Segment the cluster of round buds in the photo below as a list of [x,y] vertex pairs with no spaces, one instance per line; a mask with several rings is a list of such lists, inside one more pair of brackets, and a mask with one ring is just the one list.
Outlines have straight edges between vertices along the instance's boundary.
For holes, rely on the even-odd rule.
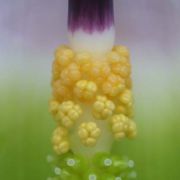
[[63,67],[67,66],[72,60],[74,56],[74,52],[70,49],[64,46],[61,46],[56,50],[55,55],[56,61]]
[[126,116],[123,114],[117,114],[119,115],[114,115],[110,120],[110,122],[113,134],[116,139],[121,139],[127,136],[127,137],[132,138],[136,135],[136,127],[135,123]]
[[66,66],[70,64],[73,59],[74,55],[74,52],[69,48],[65,46],[61,46],[58,48],[57,49],[55,53],[55,59],[53,63],[52,72],[53,76],[52,78],[52,82],[53,82],[59,79],[60,77],[61,72]]
[[51,100],[49,104],[49,110],[51,114],[55,117],[58,111],[59,103],[59,102],[55,100]]
[[108,77],[106,81],[104,82],[102,86],[102,91],[103,89],[104,94],[108,95],[112,97],[114,97],[124,90],[125,86],[125,83],[124,79],[119,76],[112,73],[108,76]]
[[105,96],[97,96],[97,98],[93,105],[93,114],[95,118],[100,119],[106,119],[113,114],[113,112],[115,108],[115,107],[114,103]]
[[79,80],[81,77],[81,73],[79,67],[76,63],[73,63],[69,64],[66,68],[62,70],[60,77],[62,81],[65,85],[71,85],[75,82]]
[[128,78],[131,72],[131,66],[129,62],[129,53],[125,47],[116,47],[115,50],[117,49],[117,51],[113,51],[109,53],[108,54],[107,58],[109,63],[110,63],[111,68],[112,72],[119,75],[123,78]]
[[[112,70],[112,72],[119,75],[123,78],[128,78],[131,72],[131,67],[129,63],[123,63],[119,62],[118,64],[114,64],[111,66]],[[126,60],[123,56],[122,59]]]
[[126,136],[129,138],[133,138],[136,137],[137,133],[137,129],[136,124],[134,121],[131,120],[130,119],[129,124],[128,128],[126,132]]
[[129,59],[129,55],[130,57],[129,53],[130,55],[129,50],[126,46],[118,45],[116,46],[114,46],[113,50],[119,54],[120,56],[125,57],[128,59]]
[[106,62],[94,62],[90,72],[90,76],[99,84],[102,84],[106,78],[110,75],[111,71],[111,69],[108,63]]
[[68,131],[66,130],[67,129],[59,126],[54,130],[52,139],[53,147],[54,150],[58,155],[68,152],[70,148],[70,146],[68,138]]
[[59,105],[57,115],[56,113],[56,117],[55,117],[58,122],[60,122],[60,124],[67,128],[69,128],[73,126],[76,121],[77,120],[78,120],[82,112],[82,111],[79,105],[75,104],[73,103],[75,102],[70,101],[67,101],[63,102],[63,103]]
[[126,88],[120,96],[119,99],[120,102],[126,105],[128,105],[132,104],[133,99],[131,90],[127,89]]
[[51,84],[53,85],[54,82],[60,78],[60,73],[62,69],[61,65],[55,60],[53,63],[52,68],[52,79]]
[[56,81],[52,84],[53,88],[53,94],[54,98],[61,102],[61,101],[69,99],[72,97],[72,93],[69,88],[65,85],[63,84],[61,80],[58,80]]
[[92,146],[96,145],[97,140],[100,135],[101,131],[100,130],[97,126],[96,123],[92,122],[88,122],[86,123],[82,123],[79,128],[78,133],[79,136],[81,140],[82,144],[84,144],[86,146]]
[[91,55],[89,53],[85,52],[81,52],[77,53],[77,54],[75,58],[75,61],[79,66],[82,72],[87,73],[91,68],[92,64]]
[[[129,52],[127,48],[123,46],[115,46],[111,52],[109,52],[105,58],[100,60],[93,59],[92,54],[85,52],[75,52],[70,48],[66,46],[60,46],[55,53],[55,60],[53,64],[53,77],[52,81],[53,95],[53,99],[50,103],[50,111],[57,122],[57,125],[67,129],[70,132],[77,132],[83,144],[87,146],[91,146],[95,145],[97,140],[100,135],[100,130],[94,122],[86,122],[77,127],[72,128],[75,123],[79,124],[78,120],[83,112],[77,103],[88,103],[88,105],[92,106],[92,113],[95,119],[104,120],[109,120],[110,122],[112,131],[115,138],[119,139],[126,136],[129,137],[134,137],[136,133],[136,124],[128,118],[132,118],[132,112],[133,99],[131,90],[132,86],[130,74],[131,74],[131,68],[129,60]],[[78,128],[78,132],[74,130]],[[56,146],[56,148],[60,146]]]
[[118,99],[119,101],[116,107],[116,112],[118,113],[127,115],[128,117],[132,117],[133,115],[133,100],[132,91],[129,89],[125,89],[120,95]]
[[74,92],[77,98],[83,101],[88,101],[94,99],[95,96],[97,91],[97,86],[93,81],[81,80],[77,82],[74,89]]

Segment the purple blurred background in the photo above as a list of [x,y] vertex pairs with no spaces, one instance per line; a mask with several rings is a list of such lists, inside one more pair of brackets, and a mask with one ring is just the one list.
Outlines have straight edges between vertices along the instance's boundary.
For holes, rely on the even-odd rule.
[[[67,42],[66,32],[67,30],[66,24],[67,18],[67,0],[56,0],[49,2],[49,0],[0,0],[1,3],[0,8],[0,48],[1,68],[3,61],[3,65],[12,64],[9,66],[17,66],[29,59],[28,58],[22,59],[20,56],[26,57],[34,54],[39,55],[49,56],[59,44]],[[115,16],[116,24],[117,42],[127,45],[132,49],[141,48],[144,54],[145,52],[150,55],[162,52],[167,58],[166,60],[174,63],[175,59],[174,54],[177,54],[180,47],[180,23],[179,19],[180,15],[180,1],[176,0],[138,0],[134,1],[130,0],[115,0]],[[39,60],[45,63],[45,59],[41,58]],[[151,61],[156,60],[158,59],[151,58]],[[14,59],[18,59],[16,63]],[[33,58],[28,60],[33,61]],[[160,59],[164,61],[166,59]]]

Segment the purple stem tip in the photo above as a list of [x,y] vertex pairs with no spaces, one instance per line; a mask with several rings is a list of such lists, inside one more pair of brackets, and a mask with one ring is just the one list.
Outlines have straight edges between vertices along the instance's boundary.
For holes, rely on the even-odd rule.
[[75,32],[76,30],[81,29],[85,31],[86,32],[91,33],[95,31],[97,31],[101,32],[108,28],[109,28],[114,25],[114,15],[113,4],[113,0],[69,0],[68,22],[68,28],[71,32]]

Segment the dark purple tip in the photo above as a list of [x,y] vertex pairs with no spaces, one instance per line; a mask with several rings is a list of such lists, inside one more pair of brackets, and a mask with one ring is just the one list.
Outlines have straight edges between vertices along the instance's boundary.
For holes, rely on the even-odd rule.
[[113,4],[113,0],[69,0],[69,4],[68,21],[68,29],[72,32],[73,32],[79,29],[83,29],[85,31],[89,33],[91,33],[94,31],[103,31],[108,28],[110,28],[113,24],[114,26],[114,17]]

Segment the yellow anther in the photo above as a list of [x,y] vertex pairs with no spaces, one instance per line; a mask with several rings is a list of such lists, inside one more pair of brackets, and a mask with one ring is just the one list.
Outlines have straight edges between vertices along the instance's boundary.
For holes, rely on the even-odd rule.
[[110,123],[111,121],[112,130],[113,134],[116,139],[120,139],[125,137],[126,136],[126,132],[128,128],[129,119],[124,115],[122,114],[118,115],[115,115],[111,118]]
[[74,104],[72,101],[67,101],[63,102],[63,103],[59,105],[58,112],[56,116],[56,120],[65,127],[68,128],[72,127],[74,124],[79,118],[82,113],[82,111],[79,105]]
[[120,56],[125,56],[123,57],[129,58],[129,51],[127,47],[123,46],[115,46],[114,49],[116,52],[120,54]]
[[129,76],[131,72],[131,68],[130,64],[126,63],[117,63],[119,64],[115,64],[111,66],[112,70],[112,72],[119,75],[123,78],[125,78],[129,77]]
[[119,99],[121,103],[126,104],[124,105],[132,104],[132,100],[133,102],[132,98],[132,94],[131,90],[127,89],[125,90],[123,90],[125,91],[121,94]]
[[130,138],[135,136],[136,134],[136,127],[135,123],[126,116],[122,114],[117,114],[119,115],[114,115],[110,120],[112,130],[113,134],[116,139],[121,139],[127,136],[128,137]]
[[86,101],[91,100],[95,97],[97,90],[97,86],[93,81],[81,80],[77,82],[74,89],[74,92],[78,99],[79,98],[80,100],[84,100]]
[[96,81],[101,83],[102,80],[103,82],[105,78],[108,77],[111,71],[110,67],[107,62],[94,62],[92,66],[91,73],[90,72],[91,77],[93,77]]
[[73,63],[70,64],[70,65],[61,72],[61,80],[62,80],[64,84],[71,85],[75,82],[79,80],[81,77],[81,73],[79,68],[77,64]]
[[110,100],[109,100],[104,96],[98,96],[93,106],[93,113],[94,117],[98,119],[102,119],[102,120],[107,118],[112,115],[115,108],[115,107],[114,103]]
[[126,105],[127,111],[127,116],[131,118],[134,116],[134,112],[133,103],[130,103]]
[[74,56],[74,53],[71,49],[63,47],[62,48],[58,48],[60,49],[56,51],[55,56],[57,62],[62,66],[67,66],[72,60]]
[[107,58],[110,64],[115,64],[119,63],[120,59],[121,59],[119,54],[117,52],[111,51],[113,52],[109,52],[107,55]]
[[136,125],[134,121],[130,120],[129,123],[129,124],[126,134],[128,138],[132,138],[136,137],[137,133],[137,130]]
[[61,81],[59,80],[58,80],[54,82],[53,85],[53,94],[54,98],[60,101],[65,100],[71,98],[72,93],[71,92],[69,88],[67,86],[63,85]]
[[123,105],[119,105],[117,106],[116,107],[116,113],[121,114],[125,114],[126,116],[127,112],[127,108]]
[[59,105],[59,102],[55,100],[51,100],[49,104],[49,109],[50,113],[54,116],[57,114]]
[[55,60],[53,63],[52,68],[52,76],[53,74],[52,78],[53,82],[59,79],[60,78],[60,74],[62,70],[62,68],[60,64]]
[[79,64],[81,65],[86,63],[90,61],[91,59],[91,55],[89,53],[85,52],[81,52],[77,54],[75,58],[75,61]]
[[97,140],[99,137],[101,133],[101,130],[97,127],[96,123],[92,122],[88,122],[86,123],[82,123],[79,128],[78,134],[81,140],[82,144],[84,144],[86,146],[91,146],[89,147],[96,145]]
[[102,89],[104,93],[105,94],[106,94],[113,97],[117,95],[124,90],[125,86],[125,80],[123,79],[119,76],[114,74],[110,74],[110,75],[107,80],[103,83],[102,88]]
[[53,145],[53,148],[54,150],[58,155],[68,152],[70,148],[70,146],[68,138],[68,133],[66,129],[62,127],[58,126],[60,127],[57,127],[53,133],[52,141]]

